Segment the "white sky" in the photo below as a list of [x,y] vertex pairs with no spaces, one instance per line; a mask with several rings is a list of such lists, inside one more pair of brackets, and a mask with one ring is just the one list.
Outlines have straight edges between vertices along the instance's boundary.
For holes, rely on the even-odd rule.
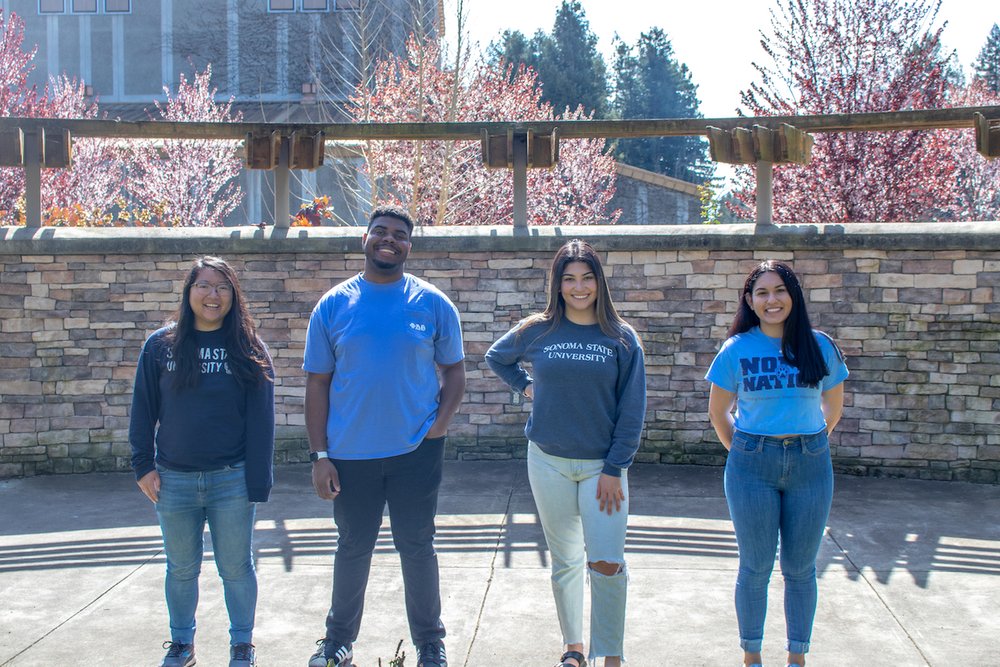
[[[697,84],[701,112],[706,118],[735,116],[740,92],[756,79],[751,61],[768,62],[759,43],[761,29],[770,34],[770,9],[777,7],[777,0],[580,0],[591,28],[599,39],[598,47],[611,67],[611,42],[616,32],[626,43],[633,44],[640,34],[653,26],[663,29],[672,43],[677,60],[689,66],[693,82]],[[538,28],[550,33],[561,0],[464,0],[469,37],[483,49],[506,29],[519,30],[529,38]],[[967,72],[984,44],[993,23],[1000,24],[1000,3],[993,0],[942,0],[938,20],[948,22],[942,37],[945,47],[957,51],[959,61]],[[455,35],[457,0],[445,0],[448,39]]]

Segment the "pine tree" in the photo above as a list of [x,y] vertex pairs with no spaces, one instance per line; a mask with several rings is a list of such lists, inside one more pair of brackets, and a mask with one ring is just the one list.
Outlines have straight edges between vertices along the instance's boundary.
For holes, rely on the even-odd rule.
[[488,53],[493,63],[523,64],[535,70],[542,84],[544,101],[550,103],[556,114],[576,109],[579,104],[599,118],[607,117],[608,108],[608,91],[607,68],[603,58],[597,49],[597,36],[591,31],[582,6],[575,0],[564,0],[557,12],[551,35],[538,30],[530,40],[518,31],[504,31],[499,42],[491,43]]
[[974,65],[975,74],[973,79],[983,81],[987,89],[994,93],[1000,93],[1000,26],[994,23],[987,39]]
[[543,82],[544,99],[552,104],[555,113],[562,113],[582,105],[599,117],[605,117],[607,110],[608,87],[606,64],[597,49],[597,38],[591,30],[580,3],[575,0],[571,2],[564,0],[557,13],[550,42],[546,43],[549,50],[542,50],[545,68],[539,72]]
[[[614,64],[615,90],[613,101],[614,110],[622,118],[696,118],[702,116],[698,109],[697,86],[692,82],[689,69],[675,59],[671,42],[661,29],[655,28],[642,34],[634,46],[630,47],[620,41],[616,42],[616,51]],[[705,142],[700,136],[627,139],[619,142],[616,156],[621,162],[691,182],[700,183],[710,179],[714,168],[707,155]]]

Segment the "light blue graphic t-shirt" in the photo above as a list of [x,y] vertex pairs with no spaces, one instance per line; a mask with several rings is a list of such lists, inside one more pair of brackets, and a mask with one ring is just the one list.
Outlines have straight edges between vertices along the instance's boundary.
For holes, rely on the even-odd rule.
[[822,410],[822,393],[842,383],[848,376],[848,369],[832,341],[821,333],[813,331],[829,372],[816,387],[800,384],[797,368],[786,362],[781,352],[781,339],[768,337],[757,327],[725,341],[705,376],[707,380],[725,390],[737,394],[735,428],[746,433],[769,436],[818,433],[827,427]]
[[314,308],[307,331],[303,369],[310,373],[332,374],[327,429],[329,456],[349,460],[383,458],[407,453],[417,448],[437,416],[440,386],[435,365],[453,365],[464,358],[458,310],[445,295],[430,284],[406,273],[397,283],[379,284],[365,281],[360,274],[332,288]]

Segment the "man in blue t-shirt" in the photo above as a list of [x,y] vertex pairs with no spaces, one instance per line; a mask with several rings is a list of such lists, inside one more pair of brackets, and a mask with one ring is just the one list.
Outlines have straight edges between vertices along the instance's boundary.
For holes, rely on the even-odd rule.
[[333,500],[333,512],[339,535],[334,564],[332,603],[326,621],[326,632],[308,667],[350,665],[360,625],[368,576],[384,508],[388,506],[394,543],[400,555],[409,628],[418,653],[417,667],[447,667],[440,600],[438,564],[433,545],[434,525],[447,428],[463,397],[465,384],[464,356],[458,310],[435,286],[404,272],[414,223],[406,211],[392,206],[374,209],[362,240],[365,259],[364,272],[335,286],[320,299],[309,320],[303,367],[307,374],[305,409],[314,490],[321,498]]

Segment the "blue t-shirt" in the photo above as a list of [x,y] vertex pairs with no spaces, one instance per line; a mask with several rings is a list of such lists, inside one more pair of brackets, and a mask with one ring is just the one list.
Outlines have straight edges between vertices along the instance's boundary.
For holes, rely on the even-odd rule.
[[798,369],[786,362],[781,352],[781,339],[768,337],[757,326],[747,332],[733,336],[725,341],[705,377],[712,383],[737,395],[735,419],[735,428],[746,433],[768,436],[819,433],[827,427],[822,410],[822,393],[842,383],[848,376],[848,369],[832,341],[820,332],[813,331],[829,372],[816,387],[801,386],[798,381]]
[[379,284],[365,281],[360,274],[335,286],[320,299],[311,315],[307,333],[303,369],[309,373],[332,374],[327,427],[328,451],[332,458],[354,460],[391,457],[415,450],[436,419],[440,388],[436,365],[452,365],[464,359],[459,312],[449,299],[433,285],[408,274],[392,284]]

